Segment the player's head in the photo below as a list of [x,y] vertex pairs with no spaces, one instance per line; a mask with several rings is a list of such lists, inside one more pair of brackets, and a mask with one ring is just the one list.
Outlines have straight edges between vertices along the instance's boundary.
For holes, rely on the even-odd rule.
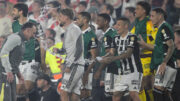
[[98,29],[102,29],[106,26],[109,26],[110,20],[110,16],[108,14],[102,13],[104,14],[99,14],[97,20],[97,22],[96,22],[98,26]]
[[129,19],[125,17],[120,17],[122,18],[117,19],[117,21],[115,25],[114,26],[115,29],[117,30],[118,34],[121,34],[128,31],[128,30],[130,23]]
[[37,31],[36,29],[36,25],[35,24],[31,22],[28,22],[24,24],[23,25],[21,28],[22,33],[23,32],[25,38],[28,40],[33,37],[34,37]]
[[136,6],[135,13],[136,18],[141,18],[143,16],[148,16],[150,12],[151,8],[150,4],[149,3],[144,1],[139,1],[141,2],[138,2]]
[[150,15],[151,19],[151,20],[154,25],[157,25],[163,21],[167,18],[166,12],[161,8],[156,8],[152,10],[151,13],[151,17]]
[[84,24],[89,24],[89,23],[91,20],[91,15],[87,12],[80,12],[77,16],[77,25],[80,27],[84,26]]
[[61,24],[61,26],[64,26],[67,22],[68,21],[72,21],[74,18],[74,14],[72,9],[66,8],[67,9],[62,9],[60,12],[59,17]]
[[17,3],[19,4],[15,4],[13,8],[12,14],[13,14],[14,19],[17,19],[22,16],[25,17],[27,17],[28,11],[28,6],[27,5],[22,3]]

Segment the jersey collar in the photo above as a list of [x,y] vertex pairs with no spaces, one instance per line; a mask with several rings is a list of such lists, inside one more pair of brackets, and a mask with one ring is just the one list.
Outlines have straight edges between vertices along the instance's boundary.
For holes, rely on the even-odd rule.
[[158,27],[158,29],[163,25],[166,21],[163,21]]
[[110,26],[103,34],[103,35],[108,32],[111,28]]
[[87,32],[88,32],[92,29],[89,27],[88,28],[81,32],[84,34]]

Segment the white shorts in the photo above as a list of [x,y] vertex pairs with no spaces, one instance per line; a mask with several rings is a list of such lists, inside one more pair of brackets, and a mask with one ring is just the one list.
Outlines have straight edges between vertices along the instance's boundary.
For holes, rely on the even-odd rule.
[[138,72],[133,72],[135,73],[131,73],[126,75],[116,75],[115,77],[114,84],[114,88],[113,92],[118,92],[118,91],[122,92],[127,91],[134,91],[139,92],[141,87],[141,85],[143,74]]
[[[21,73],[24,78],[25,81],[30,81],[35,82],[35,81],[37,77],[37,72],[39,63],[34,61],[33,59],[31,62],[27,61],[22,61],[19,66],[20,73]],[[16,76],[17,82],[18,85],[19,83],[19,81]]]
[[165,74],[163,75],[158,74],[159,68],[159,66],[157,71],[158,72],[156,72],[154,85],[157,86],[159,86],[167,88],[167,90],[171,91],[173,87],[175,80],[177,72],[178,71],[174,68],[172,68],[168,66],[166,66]]
[[76,94],[80,95],[80,91],[82,84],[82,78],[84,71],[84,66],[76,65],[75,65],[71,71],[70,73],[64,73],[62,79],[62,81],[61,90],[68,91],[66,92],[72,93],[72,92]]
[[114,86],[114,78],[115,74],[111,73],[107,73],[106,71],[105,76],[105,83],[104,81],[105,88],[105,92],[109,92],[107,93],[112,92],[113,92]]

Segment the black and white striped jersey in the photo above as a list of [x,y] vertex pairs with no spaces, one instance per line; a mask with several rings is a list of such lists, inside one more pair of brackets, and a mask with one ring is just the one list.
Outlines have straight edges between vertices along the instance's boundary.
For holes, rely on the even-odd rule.
[[135,72],[142,72],[142,66],[139,55],[140,52],[139,47],[138,40],[136,35],[132,34],[129,32],[125,37],[121,37],[120,35],[115,36],[111,45],[112,48],[116,48],[115,49],[118,54],[119,55],[120,55],[126,52],[128,48],[133,48],[133,55],[132,53],[131,57],[128,57],[124,59],[118,60],[120,61],[121,69],[121,74],[127,74]]

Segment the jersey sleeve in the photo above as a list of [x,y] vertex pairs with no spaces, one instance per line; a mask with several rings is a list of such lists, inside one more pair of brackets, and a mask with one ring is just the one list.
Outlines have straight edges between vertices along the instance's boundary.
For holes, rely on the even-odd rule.
[[[111,48],[117,48],[117,45],[118,43],[117,42],[118,37],[114,37],[111,44]],[[116,43],[117,43],[117,44]]]
[[103,42],[104,42],[104,46],[106,48],[104,49],[111,48],[111,45],[113,38],[109,36],[105,36]]
[[21,43],[21,38],[19,36],[15,35],[12,35],[8,37],[2,48],[0,53],[1,57],[0,56],[2,64],[2,65],[4,68],[7,74],[7,72],[12,72],[12,67],[9,59],[10,55],[9,57],[11,50],[12,52],[15,47],[20,45]]
[[98,44],[98,42],[96,38],[94,37],[92,37],[88,44],[89,49],[92,49],[97,48]]
[[129,35],[128,38],[128,43],[127,47],[130,48],[134,48],[136,43],[137,43],[137,39],[136,35]]
[[163,28],[161,32],[164,40],[165,41],[166,41],[173,38],[171,36],[172,33],[168,27],[166,26],[164,27]]

